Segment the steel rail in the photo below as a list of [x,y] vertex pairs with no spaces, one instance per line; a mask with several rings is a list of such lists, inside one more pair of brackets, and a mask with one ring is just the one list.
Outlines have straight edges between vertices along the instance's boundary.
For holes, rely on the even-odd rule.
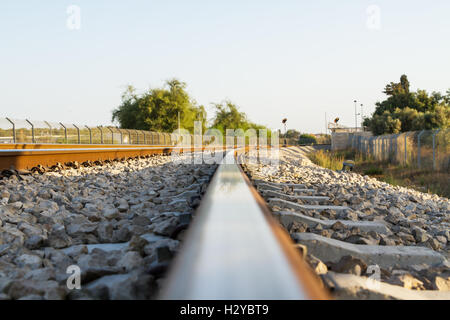
[[175,258],[160,299],[193,300],[266,300],[270,299],[279,300],[328,299],[329,297],[320,284],[312,270],[306,266],[289,237],[271,217],[270,211],[254,189],[235,159],[243,150],[235,152],[229,150],[218,168],[197,211],[191,226],[188,230],[180,252]]
[[174,152],[184,153],[219,149],[207,146],[197,147],[155,146],[135,145],[122,146],[112,145],[74,145],[70,146],[66,145],[8,145],[10,146],[0,147],[0,170],[8,169],[12,168],[18,170],[30,169],[38,165],[47,166],[52,166],[58,163],[63,163],[76,161],[81,163],[87,161],[111,160],[158,154],[170,154]]

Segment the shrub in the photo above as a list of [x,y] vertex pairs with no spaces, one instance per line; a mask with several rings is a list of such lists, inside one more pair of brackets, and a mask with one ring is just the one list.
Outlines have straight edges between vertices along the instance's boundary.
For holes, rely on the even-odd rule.
[[301,134],[299,138],[299,144],[304,145],[310,145],[317,144],[317,140],[315,136],[311,134]]

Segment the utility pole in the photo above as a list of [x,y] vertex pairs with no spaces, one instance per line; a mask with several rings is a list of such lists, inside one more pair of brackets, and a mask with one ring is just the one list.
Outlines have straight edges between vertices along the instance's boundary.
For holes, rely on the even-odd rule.
[[357,100],[354,100],[355,106],[355,133],[357,129]]
[[178,112],[178,134],[180,134],[180,112]]
[[363,104],[361,104],[361,114],[360,112],[361,118],[361,125],[362,131],[364,131],[363,128],[363,124],[364,120],[363,115]]
[[328,132],[327,123],[327,114],[325,111],[325,136]]

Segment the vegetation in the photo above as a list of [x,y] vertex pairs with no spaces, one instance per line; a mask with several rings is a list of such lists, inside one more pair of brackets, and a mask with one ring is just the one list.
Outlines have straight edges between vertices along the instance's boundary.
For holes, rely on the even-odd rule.
[[172,132],[178,128],[178,115],[180,115],[180,123],[181,127],[192,132],[194,127],[194,121],[201,121],[204,130],[206,127],[206,113],[204,107],[198,105],[189,95],[185,90],[186,84],[176,79],[173,79],[166,82],[166,86],[162,88],[158,88],[150,89],[141,95],[137,94],[135,88],[129,86],[122,96],[122,103],[117,109],[113,110],[112,117],[112,121],[118,121],[121,128],[128,129],[149,130],[153,131]]
[[[224,137],[227,129],[236,130],[241,128],[244,132],[249,129],[254,129],[258,135],[258,130],[263,129],[267,130],[267,127],[253,123],[249,121],[246,114],[239,111],[239,109],[236,105],[229,101],[226,101],[222,103],[218,103],[214,104],[216,111],[215,117],[213,120],[211,128],[219,130]],[[270,133],[268,130],[268,136],[270,137]]]
[[316,136],[315,136],[311,134],[301,134],[299,138],[299,144],[302,145],[310,145],[317,144],[317,140]]
[[[197,103],[186,91],[186,84],[176,79],[172,79],[165,83],[165,87],[150,89],[142,94],[137,94],[135,88],[129,85],[122,96],[122,104],[112,112],[112,121],[117,121],[121,128],[167,132],[174,132],[178,127],[178,115],[180,115],[180,127],[193,133],[194,125],[194,121],[202,121],[202,131],[205,132],[207,126],[206,121],[207,117],[205,108]],[[259,129],[268,129],[264,126],[249,121],[245,113],[239,111],[238,107],[230,101],[224,101],[226,102],[214,104],[216,112],[215,117],[212,121],[211,129],[218,129],[225,137],[226,129],[241,129],[245,131],[249,129],[254,129],[258,132]],[[270,137],[270,131],[267,136]]]
[[300,137],[301,133],[298,131],[294,129],[288,129],[286,133],[286,134],[279,135],[282,136],[284,138],[292,140],[294,140],[298,141]]
[[317,134],[315,136],[317,140],[317,144],[326,144],[330,145],[331,143],[331,135],[327,134]]
[[333,153],[329,151],[326,151],[320,150],[310,154],[309,157],[312,162],[322,167],[327,168],[333,170],[341,170],[343,167],[343,163],[345,159],[344,155],[340,153]]
[[420,170],[416,168],[392,164],[385,161],[377,161],[365,156],[360,153],[352,151],[339,151],[333,152],[320,150],[309,155],[311,161],[320,166],[333,170],[341,170],[343,165],[343,160],[355,160],[355,166],[354,171],[364,175],[369,175],[390,184],[411,188],[423,192],[433,193],[445,197],[450,198],[450,185],[448,182],[450,179],[450,174],[448,171],[440,172],[429,170]]
[[377,175],[381,175],[383,174],[383,170],[382,168],[371,165],[368,169],[364,170],[364,175],[374,176]]
[[381,102],[376,103],[376,109],[372,117],[365,119],[363,125],[371,130],[375,135],[392,134],[403,132],[419,130],[428,130],[440,128],[444,129],[450,127],[450,88],[444,96],[438,92],[433,92],[429,94],[424,90],[410,91],[410,84],[406,75],[402,75],[399,83],[392,82],[386,86],[383,92],[387,95],[387,99]]

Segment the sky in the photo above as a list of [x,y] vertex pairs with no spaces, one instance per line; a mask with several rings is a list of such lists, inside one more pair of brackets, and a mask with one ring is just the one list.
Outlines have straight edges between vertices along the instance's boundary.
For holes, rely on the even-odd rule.
[[42,120],[89,125],[106,125],[111,123],[111,111],[120,104],[122,92],[129,83],[142,92],[151,87],[161,87],[167,79],[176,78],[187,83],[187,90],[199,103],[207,107],[209,119],[214,115],[211,103],[229,100],[238,105],[251,121],[279,130],[282,118],[288,118],[288,127],[303,132],[320,133],[325,131],[325,112],[330,121],[339,116],[342,125],[355,125],[354,99],[363,105],[363,115],[368,116],[375,110],[375,103],[385,98],[382,92],[387,83],[398,80],[402,74],[407,74],[413,89],[444,92],[450,88],[450,1],[384,0],[377,1],[293,0],[162,1],[64,0],[1,0],[0,5],[0,117]]

